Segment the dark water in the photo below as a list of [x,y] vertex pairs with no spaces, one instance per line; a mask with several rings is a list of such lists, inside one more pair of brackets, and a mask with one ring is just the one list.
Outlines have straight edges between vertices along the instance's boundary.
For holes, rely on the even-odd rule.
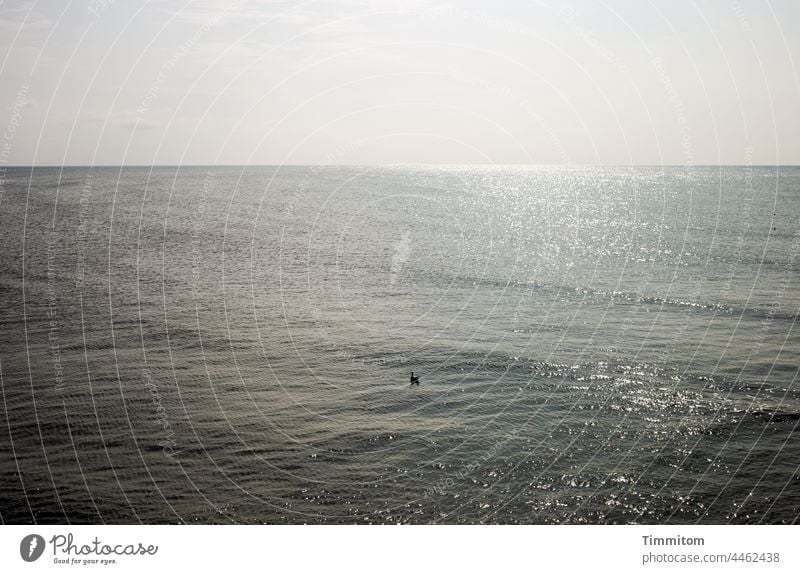
[[[193,168],[7,169],[0,191],[0,376],[0,516],[3,522],[217,523],[796,523],[800,514],[800,325],[800,168]],[[411,370],[422,375],[419,388],[407,385]]]

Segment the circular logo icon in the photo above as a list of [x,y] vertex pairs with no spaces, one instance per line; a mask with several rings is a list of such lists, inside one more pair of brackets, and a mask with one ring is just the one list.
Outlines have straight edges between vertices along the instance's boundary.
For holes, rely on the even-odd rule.
[[27,562],[32,562],[38,559],[43,553],[45,549],[45,541],[43,537],[37,534],[29,534],[23,538],[20,544],[20,554],[23,560]]

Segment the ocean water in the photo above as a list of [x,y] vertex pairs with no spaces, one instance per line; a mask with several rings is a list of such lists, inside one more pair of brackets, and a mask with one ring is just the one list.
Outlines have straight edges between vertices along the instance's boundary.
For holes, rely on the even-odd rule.
[[[3,523],[716,523],[797,523],[800,516],[800,324],[800,167],[677,167],[593,168],[421,167],[246,167],[7,168],[0,189],[0,517]],[[420,386],[408,385],[411,370],[421,376]]]

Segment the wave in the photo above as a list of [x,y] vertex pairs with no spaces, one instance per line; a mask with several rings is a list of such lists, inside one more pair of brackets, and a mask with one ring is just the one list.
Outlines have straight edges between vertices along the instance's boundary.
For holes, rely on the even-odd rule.
[[583,301],[590,297],[596,303],[610,303],[616,300],[629,303],[656,306],[662,309],[666,308],[687,309],[694,311],[745,317],[762,320],[763,319],[795,322],[800,318],[800,314],[788,312],[775,307],[741,307],[720,302],[700,301],[646,294],[630,291],[623,291],[600,289],[584,286],[509,279],[497,279],[469,276],[450,278],[450,282],[463,287],[482,287],[533,291],[546,295],[571,298]]

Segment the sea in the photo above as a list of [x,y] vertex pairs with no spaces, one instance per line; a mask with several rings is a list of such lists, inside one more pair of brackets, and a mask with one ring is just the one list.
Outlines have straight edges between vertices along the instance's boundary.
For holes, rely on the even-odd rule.
[[0,174],[0,518],[5,524],[795,524],[800,518],[800,168],[789,166],[572,167],[566,166],[363,166],[6,167]]

